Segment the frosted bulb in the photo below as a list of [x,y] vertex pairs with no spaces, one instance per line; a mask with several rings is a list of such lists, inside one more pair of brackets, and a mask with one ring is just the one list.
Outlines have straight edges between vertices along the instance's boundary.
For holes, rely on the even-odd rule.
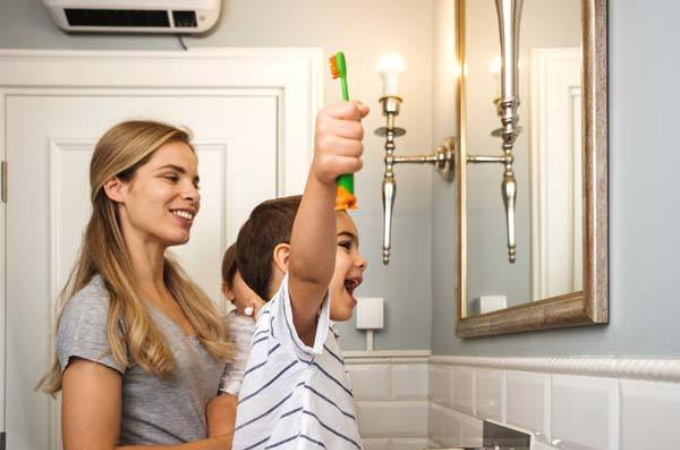
[[399,75],[405,68],[405,64],[403,58],[397,54],[385,54],[378,60],[377,70],[381,77],[383,82],[383,95],[390,95],[395,96],[398,92],[398,87]]

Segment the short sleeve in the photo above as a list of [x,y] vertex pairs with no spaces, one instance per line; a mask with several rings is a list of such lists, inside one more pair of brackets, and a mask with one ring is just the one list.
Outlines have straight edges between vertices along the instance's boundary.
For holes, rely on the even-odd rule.
[[255,322],[252,318],[238,315],[234,313],[227,316],[227,322],[231,339],[235,344],[236,352],[231,363],[226,365],[225,372],[221,381],[219,391],[228,394],[238,395],[245,372],[250,350],[252,337],[255,329]]
[[115,360],[111,352],[107,332],[107,328],[109,304],[108,294],[102,285],[100,280],[95,279],[68,301],[60,320],[56,342],[56,352],[62,372],[66,369],[71,359],[75,357],[84,359],[98,363],[125,374],[126,367]]
[[277,317],[283,318],[283,320],[275,320],[272,325],[275,333],[281,336],[288,336],[297,353],[302,353],[302,355],[320,355],[323,351],[323,346],[328,334],[330,326],[330,300],[329,293],[327,292],[319,312],[315,338],[312,347],[308,346],[300,339],[294,324],[291,301],[288,285],[288,275],[286,275],[279,290],[270,302],[272,310]]

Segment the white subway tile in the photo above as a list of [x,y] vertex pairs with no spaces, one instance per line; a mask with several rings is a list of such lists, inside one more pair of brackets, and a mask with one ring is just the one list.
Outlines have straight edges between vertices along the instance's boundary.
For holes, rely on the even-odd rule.
[[480,419],[492,419],[498,421],[502,421],[502,409],[503,395],[504,373],[502,370],[498,370],[476,369],[475,392],[476,416]]
[[451,380],[451,394],[452,392],[450,403],[452,407],[464,413],[472,416],[475,414],[474,409],[474,369],[463,367],[453,367],[451,371],[452,375]]
[[456,447],[461,445],[462,439],[462,431],[464,416],[464,414],[449,408],[445,408],[443,416],[444,422],[442,426],[443,428],[443,432],[441,437],[438,441],[445,447]]
[[363,445],[365,450],[391,450],[389,439],[385,438],[362,438]]
[[539,442],[534,441],[531,445],[531,450],[560,450],[556,447],[553,447],[549,445]]
[[430,401],[428,409],[428,436],[432,439],[439,440],[443,434],[444,414],[444,407],[438,405]]
[[393,399],[398,400],[427,400],[428,394],[428,369],[426,364],[396,364],[392,366],[392,372],[391,376],[392,382],[392,391]]
[[443,366],[435,366],[430,368],[429,373],[430,400],[442,405],[450,405],[452,383],[451,382],[451,371],[449,367]]
[[469,447],[481,447],[483,444],[483,421],[473,417],[465,416],[461,422],[461,439],[460,446]]
[[421,449],[429,447],[430,441],[426,438],[395,438],[390,440],[390,450],[414,450]]
[[366,402],[358,401],[357,405],[359,420],[359,429],[362,437],[427,437],[428,427],[428,405],[427,401],[397,402]]
[[561,446],[565,448],[574,447],[584,450],[618,450],[618,383],[617,379],[567,375],[552,375],[552,407],[551,411],[552,423],[551,427],[553,442],[557,439],[562,442]]
[[549,437],[550,433],[550,375],[546,374],[517,371],[506,371],[506,405],[507,423],[535,432],[539,432]]
[[354,396],[357,401],[374,401],[389,400],[391,397],[390,365],[386,364],[366,364],[364,365],[358,364],[356,365],[347,365],[346,367],[352,384]]
[[620,420],[621,432],[621,450],[628,450],[677,448],[680,431],[680,384],[630,380],[620,380],[621,396],[621,416]]

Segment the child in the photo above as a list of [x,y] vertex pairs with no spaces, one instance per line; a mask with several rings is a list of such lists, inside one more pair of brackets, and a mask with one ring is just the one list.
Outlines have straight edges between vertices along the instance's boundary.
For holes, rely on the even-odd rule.
[[274,448],[279,449],[362,449],[350,384],[336,340],[330,329],[330,320],[342,321],[350,319],[356,302],[353,292],[361,283],[367,262],[358,252],[358,233],[350,216],[344,211],[334,212],[336,179],[340,174],[357,172],[361,167],[363,130],[361,120],[369,110],[359,102],[337,104],[325,109],[317,115],[314,158],[303,196],[266,201],[255,208],[239,233],[237,247],[239,271],[248,285],[261,297],[271,299],[262,309],[253,338],[250,357],[240,393],[233,445],[234,450]]
[[227,321],[231,338],[237,347],[231,363],[227,367],[221,382],[219,390],[220,395],[208,404],[206,413],[208,425],[208,437],[215,437],[233,434],[235,420],[238,395],[245,370],[248,358],[252,336],[255,330],[255,316],[265,302],[259,297],[247,286],[238,272],[236,256],[236,245],[231,245],[224,254],[222,265],[222,292],[224,296],[235,308],[227,317]]

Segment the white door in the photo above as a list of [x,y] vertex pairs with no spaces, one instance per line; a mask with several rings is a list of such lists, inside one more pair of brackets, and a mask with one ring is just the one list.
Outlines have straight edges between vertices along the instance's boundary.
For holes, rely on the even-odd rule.
[[[222,253],[236,237],[240,226],[254,205],[265,199],[290,192],[283,187],[281,165],[291,165],[292,159],[283,160],[281,90],[275,88],[211,89],[68,89],[48,92],[21,92],[4,96],[4,146],[9,169],[6,214],[6,256],[4,420],[8,448],[15,450],[59,449],[59,403],[33,388],[51,363],[54,325],[54,302],[75,260],[84,226],[90,213],[88,177],[89,160],[96,140],[112,125],[126,119],[147,118],[184,126],[192,131],[198,154],[202,204],[189,244],[173,250],[186,270],[216,302],[220,302],[220,269]],[[308,158],[298,158],[297,165],[306,166]]]
[[582,277],[583,271],[582,175],[581,59],[582,53],[579,48],[559,48],[555,49],[534,49],[532,53],[532,75],[531,88],[532,98],[531,131],[532,219],[533,299],[549,298],[583,289]]

